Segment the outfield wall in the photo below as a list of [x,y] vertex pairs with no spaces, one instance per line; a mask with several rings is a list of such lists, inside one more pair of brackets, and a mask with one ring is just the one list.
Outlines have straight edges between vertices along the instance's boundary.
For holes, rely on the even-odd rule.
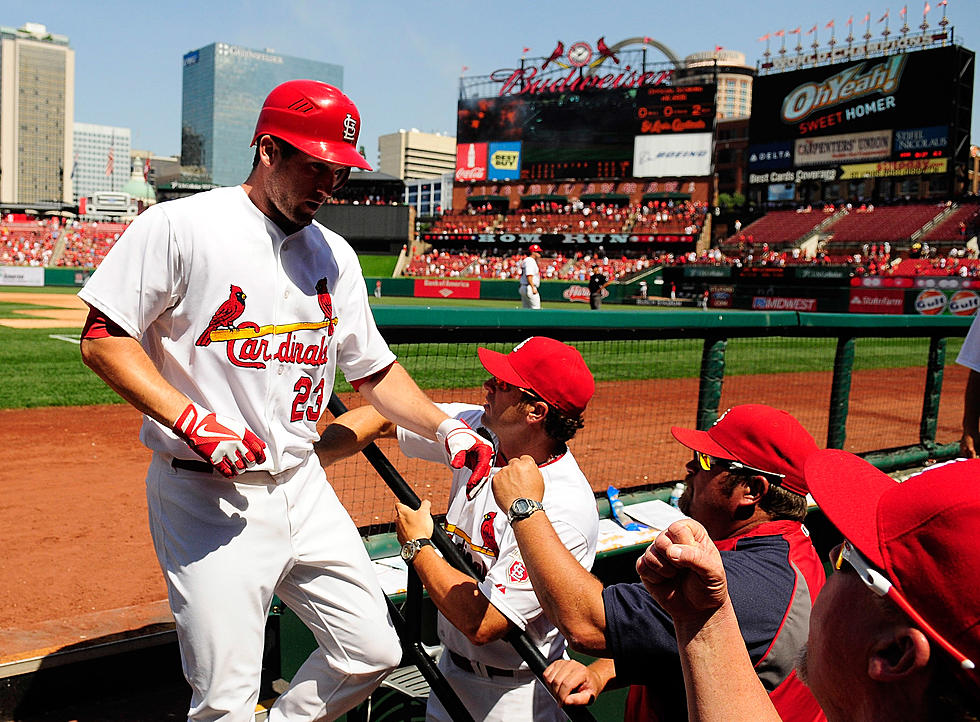
[[[604,303],[673,306],[691,305],[708,293],[708,309],[728,309],[862,314],[974,316],[980,306],[980,280],[953,276],[890,277],[852,277],[847,267],[821,266],[754,267],[748,268],[692,265],[664,268],[661,283],[651,275],[648,300],[638,298],[638,282],[610,284],[604,291]],[[515,280],[444,278],[366,277],[368,292],[374,294],[379,281],[382,296],[446,299],[481,299],[519,301],[519,282]],[[0,286],[60,286],[81,287],[91,274],[92,269],[3,266],[0,270]],[[540,288],[542,301],[588,304],[588,285],[585,281],[544,281]]]

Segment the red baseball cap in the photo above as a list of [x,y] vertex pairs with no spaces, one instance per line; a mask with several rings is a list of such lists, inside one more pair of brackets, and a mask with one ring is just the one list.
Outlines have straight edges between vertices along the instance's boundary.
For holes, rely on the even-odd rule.
[[574,347],[548,337],[536,336],[527,339],[519,344],[508,355],[480,347],[477,354],[485,369],[492,375],[512,385],[532,391],[567,416],[580,417],[594,393],[595,385],[594,379],[581,355]]
[[542,249],[540,245],[536,244],[532,244],[529,248],[529,252],[542,252]]
[[[976,663],[980,656],[980,548],[980,459],[958,460],[934,466],[899,483],[859,457],[841,450],[827,450],[815,452],[805,464],[805,474],[815,501],[842,535],[880,570],[920,616],[960,652]],[[974,689],[974,694],[980,693],[980,677],[977,670],[961,672],[961,678]]]
[[737,461],[759,470],[783,475],[781,486],[794,493],[805,495],[808,490],[803,471],[805,460],[819,448],[813,438],[789,412],[759,404],[746,404],[729,408],[707,432],[672,426],[671,433],[678,442],[689,448],[723,460]]

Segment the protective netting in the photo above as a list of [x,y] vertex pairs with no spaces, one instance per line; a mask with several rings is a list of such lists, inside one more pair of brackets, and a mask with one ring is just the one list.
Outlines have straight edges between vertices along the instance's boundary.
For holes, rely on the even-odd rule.
[[[568,445],[596,491],[604,491],[610,483],[622,489],[682,480],[691,453],[671,438],[670,426],[696,427],[703,339],[651,339],[570,342],[582,352],[597,381],[596,393],[585,414],[586,425]],[[764,403],[789,411],[812,433],[820,447],[826,446],[836,338],[753,337],[728,340],[718,412],[741,403]],[[918,442],[929,345],[928,338],[858,338],[855,343],[845,449],[856,453]],[[484,403],[482,383],[489,377],[477,358],[478,345],[507,353],[515,343],[427,343],[393,344],[400,361],[435,402]],[[390,530],[395,497],[361,455],[329,467],[326,474],[359,527],[376,531]],[[435,514],[445,512],[451,476],[445,466],[404,458],[394,441],[384,439],[378,444],[420,498],[431,498]],[[966,371],[953,362],[961,340],[950,338],[946,356],[946,367],[936,441],[946,444],[958,438]],[[352,409],[365,401],[342,382],[336,386],[341,399]],[[322,426],[331,420],[327,413]]]

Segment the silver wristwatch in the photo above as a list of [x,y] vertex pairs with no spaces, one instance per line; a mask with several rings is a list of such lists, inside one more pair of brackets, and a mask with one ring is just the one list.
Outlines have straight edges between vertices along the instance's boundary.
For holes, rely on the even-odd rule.
[[545,509],[540,502],[526,498],[518,498],[513,501],[508,513],[508,520],[510,523],[527,518],[537,511]]
[[408,541],[401,547],[400,554],[401,558],[407,563],[411,563],[417,555],[423,546],[432,546],[432,541],[428,537]]

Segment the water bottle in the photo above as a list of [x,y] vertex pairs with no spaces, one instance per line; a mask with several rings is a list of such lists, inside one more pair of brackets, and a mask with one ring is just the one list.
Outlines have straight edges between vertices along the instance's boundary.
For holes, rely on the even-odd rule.
[[685,484],[679,481],[673,488],[670,495],[669,502],[672,507],[678,507],[679,500],[686,488]]

